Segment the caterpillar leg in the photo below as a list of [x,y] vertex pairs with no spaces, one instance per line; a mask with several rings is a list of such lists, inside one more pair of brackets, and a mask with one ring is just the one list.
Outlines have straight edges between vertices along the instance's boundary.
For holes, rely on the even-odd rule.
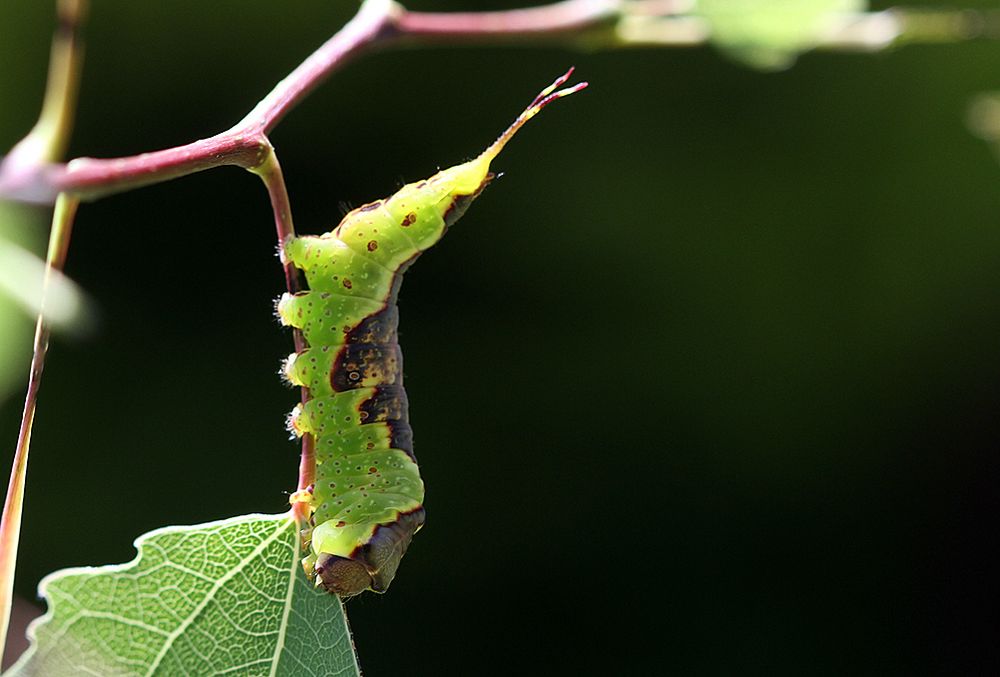
[[289,496],[289,505],[295,505],[299,503],[312,503],[312,492],[308,490],[299,490]]

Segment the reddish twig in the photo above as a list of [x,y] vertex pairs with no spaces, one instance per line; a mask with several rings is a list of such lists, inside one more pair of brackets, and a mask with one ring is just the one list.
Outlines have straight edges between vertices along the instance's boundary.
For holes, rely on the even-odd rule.
[[355,17],[274,88],[244,119],[228,130],[211,137],[173,148],[114,159],[79,158],[64,164],[47,164],[29,161],[13,152],[0,165],[0,196],[35,202],[51,202],[59,193],[67,192],[86,200],[168,180],[219,166],[232,165],[253,169],[267,158],[269,146],[266,135],[289,110],[320,84],[337,68],[370,44],[390,26],[396,5],[389,0],[367,0]]
[[[276,155],[269,145],[264,159],[253,171],[261,177],[268,191],[275,221],[278,249],[285,275],[287,291],[292,295],[302,289],[298,269],[284,257],[284,245],[295,233],[288,194],[282,171]],[[315,469],[315,457],[312,435],[303,435],[299,471],[298,492],[307,491],[314,481]],[[304,525],[308,517],[309,501],[295,500],[293,504],[293,511],[298,521]],[[296,352],[302,352],[306,346],[302,331],[296,328],[293,333]],[[309,396],[308,388],[302,387],[301,392],[302,403],[308,402]]]
[[87,200],[176,178],[217,166],[234,165],[250,169],[258,167],[268,154],[267,134],[294,107],[338,68],[371,47],[416,40],[511,39],[533,35],[556,35],[602,24],[613,16],[620,0],[567,0],[535,9],[476,13],[430,13],[408,12],[391,0],[366,0],[356,16],[285,78],[235,126],[212,137],[169,149],[112,159],[79,158],[64,164],[46,163],[12,152],[0,165],[0,197],[45,203],[53,201],[59,193],[66,192]]
[[[51,204],[59,193],[68,192],[87,200],[228,164],[252,169],[262,161],[266,152],[265,137],[287,113],[339,67],[370,48],[398,43],[520,41],[571,42],[585,47],[635,45],[687,46],[704,42],[710,33],[697,16],[686,16],[698,26],[685,26],[679,33],[674,23],[661,21],[691,11],[692,0],[565,0],[542,6],[503,11],[442,13],[410,12],[391,0],[366,0],[354,18],[296,68],[235,126],[214,136],[174,148],[115,159],[78,158],[66,164],[47,164],[13,151],[0,165],[0,197]],[[880,49],[900,41],[932,41],[966,39],[980,34],[956,19],[969,13],[946,11],[930,15],[898,10],[858,15],[858,23],[820,43],[819,47]]]
[[578,35],[581,31],[601,24],[619,16],[624,3],[620,0],[566,0],[550,5],[503,11],[438,13],[420,12],[401,12],[396,19],[395,25],[400,34],[412,39],[482,40],[492,38],[502,39],[519,38],[529,39],[541,37],[549,38],[563,34]]

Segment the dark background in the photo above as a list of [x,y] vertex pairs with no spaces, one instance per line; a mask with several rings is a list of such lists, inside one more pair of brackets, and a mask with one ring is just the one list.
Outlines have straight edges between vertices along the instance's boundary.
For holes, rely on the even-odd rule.
[[[442,244],[410,272],[400,300],[407,383],[429,516],[388,596],[364,595],[347,606],[366,675],[551,674],[966,674],[998,668],[996,527],[1000,387],[1000,164],[964,125],[967,103],[978,91],[1000,87],[1000,44],[983,42],[863,55],[814,53],[783,74],[758,74],[706,49],[586,53],[507,47],[384,52],[351,64],[291,114],[274,133],[301,233],[318,233],[335,225],[343,204],[357,205],[479,153],[542,86],[573,63],[592,88],[554,106],[527,127],[494,166],[504,172]],[[272,318],[272,301],[283,289],[266,194],[255,177],[229,167],[87,204],[81,210],[67,268],[100,309],[91,338],[53,342],[36,425],[17,590],[30,599],[40,576],[59,567],[129,561],[134,537],[156,527],[283,509],[296,477],[297,451],[282,427],[296,396],[275,375],[292,339]],[[221,0],[160,3],[102,0],[94,6],[73,155],[115,156],[164,147],[211,135],[234,122],[352,13],[354,2]],[[31,126],[41,97],[53,3],[16,0],[0,5],[0,147],[8,148]],[[15,390],[0,407],[0,438],[12,450],[23,393]],[[485,4],[454,2],[409,2],[414,9],[484,9]]]

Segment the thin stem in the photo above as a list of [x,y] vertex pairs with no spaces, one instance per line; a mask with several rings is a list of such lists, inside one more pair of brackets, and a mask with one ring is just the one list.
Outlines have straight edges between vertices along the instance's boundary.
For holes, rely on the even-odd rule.
[[265,136],[287,112],[318,86],[338,67],[384,37],[391,26],[393,14],[401,10],[390,0],[366,0],[358,14],[281,82],[237,125],[211,137],[168,149],[113,159],[79,158],[65,164],[45,164],[20,153],[8,155],[0,165],[0,196],[38,203],[51,202],[60,192],[68,192],[87,200],[169,180],[219,166],[232,165],[253,169],[266,159],[269,146]]
[[[276,154],[270,146],[263,161],[256,167],[251,170],[261,178],[267,188],[272,208],[275,224],[280,257],[284,269],[287,291],[293,294],[301,290],[297,268],[285,259],[283,249],[285,242],[295,234],[288,194],[282,171]],[[304,347],[297,344],[295,348],[300,349]]]
[[[24,408],[0,525],[0,660],[4,652],[13,600],[13,587],[23,510],[23,501],[31,434],[49,339],[49,328],[46,322],[46,300],[54,278],[64,267],[79,199],[68,194],[59,194],[56,199],[52,220],[41,299],[34,336],[33,351]],[[48,79],[39,120],[28,135],[10,152],[14,162],[35,165],[58,160],[64,153],[70,136],[78,92],[83,53],[81,29],[88,7],[87,0],[58,0],[57,9],[58,23],[52,42]]]
[[[268,150],[263,161],[251,170],[263,180],[269,195],[276,228],[279,255],[283,266],[288,294],[294,294],[302,289],[298,269],[284,256],[284,246],[290,238],[295,237],[295,232],[287,189],[276,153],[268,143]],[[307,434],[302,437],[298,487],[299,492],[306,491],[313,484],[315,475],[315,455],[312,435]],[[300,524],[305,525],[309,511],[309,501],[293,500],[293,511]],[[305,339],[300,329],[293,329],[293,336],[296,353],[303,351],[306,347]],[[309,390],[305,387],[301,387],[301,400],[303,404],[309,400]]]
[[361,53],[363,49],[388,37],[391,31],[393,17],[404,12],[401,7],[391,0],[365,0],[357,14],[335,34],[275,86],[234,129],[243,129],[249,131],[270,132],[286,114],[320,85],[338,68]]
[[428,12],[401,12],[394,23],[400,34],[412,39],[431,40],[472,40],[495,39],[499,40],[545,38],[562,35],[574,35],[585,29],[604,23],[616,18],[621,14],[624,3],[620,0],[566,0],[553,4],[505,11],[432,13]]
[[[355,17],[273,88],[271,92],[234,127],[211,137],[173,148],[126,157],[109,159],[79,158],[67,164],[46,164],[13,152],[0,163],[0,196],[46,204],[63,191],[88,200],[164,181],[222,165],[235,165],[251,169],[263,162],[268,149],[264,137],[296,105],[324,81],[337,68],[370,47],[401,42],[474,39],[481,42],[496,39],[515,40],[526,36],[560,35],[607,23],[624,0],[566,0],[534,9],[475,13],[410,13],[391,0],[366,0]],[[666,10],[688,0],[634,0],[626,5],[644,14],[655,8]]]
[[[65,165],[50,166],[47,179],[50,186],[66,190],[84,199],[89,200],[148,185],[159,183],[220,166],[233,165],[249,169],[258,165],[267,154],[267,145],[261,134],[248,134],[228,131],[218,135],[173,148],[123,158],[111,159],[77,158]],[[43,192],[36,197],[43,199],[47,193]]]
[[37,318],[28,386],[18,439],[0,526],[0,656],[2,656],[8,629],[19,540],[27,466],[32,428],[48,345],[50,332],[44,317],[46,296],[52,279],[64,266],[71,237],[72,227],[79,200],[63,193],[57,200],[54,211],[43,287],[41,309]]
[[83,55],[83,44],[79,29],[86,16],[88,6],[86,0],[57,0],[57,25],[50,52],[50,65],[42,108],[39,118],[32,130],[11,150],[4,163],[33,163],[41,160],[52,162],[64,156],[72,129],[74,113],[76,106]]
[[[395,44],[513,42],[531,41],[585,48],[613,48],[644,45],[681,47],[702,44],[711,37],[708,24],[692,12],[693,0],[564,0],[547,5],[503,11],[439,13],[408,11],[391,0],[366,0],[354,18],[282,80],[235,126],[214,136],[174,148],[115,159],[79,158],[65,165],[42,163],[37,156],[15,150],[0,163],[0,196],[49,204],[60,192],[68,192],[87,200],[171,179],[218,166],[231,165],[252,168],[262,162],[267,150],[264,138],[284,117],[338,68],[370,48]],[[845,50],[861,49],[876,50],[907,42],[953,41],[978,37],[997,38],[996,19],[994,14],[954,11],[926,13],[897,10],[857,15],[853,21],[819,40],[818,47]],[[61,0],[69,5],[83,0]]]
[[[315,482],[316,463],[315,454],[315,440],[311,432],[302,436],[301,454],[300,458],[298,492],[310,492]],[[295,516],[300,525],[306,525],[311,515],[311,501],[296,501],[293,506]]]

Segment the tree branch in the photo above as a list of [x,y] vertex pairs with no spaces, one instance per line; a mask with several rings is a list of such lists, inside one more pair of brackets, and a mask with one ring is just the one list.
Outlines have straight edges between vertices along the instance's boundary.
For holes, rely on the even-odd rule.
[[392,37],[394,19],[405,11],[392,0],[365,0],[357,14],[335,34],[275,86],[233,130],[243,130],[248,133],[269,133],[285,115],[321,84],[337,69],[359,54],[367,47]]
[[[278,84],[235,126],[214,136],[174,148],[114,159],[77,158],[66,164],[47,164],[13,151],[0,165],[0,196],[26,201],[45,203],[53,201],[59,193],[66,192],[87,200],[167,180],[218,166],[235,165],[254,170],[269,156],[266,136],[288,112],[338,68],[371,47],[402,42],[475,39],[517,39],[527,36],[568,34],[606,23],[626,4],[621,0],[567,0],[535,9],[474,13],[410,13],[391,0],[365,0],[357,15]],[[675,6],[678,0],[640,0],[635,5]]]
[[[235,126],[214,136],[174,148],[114,159],[78,158],[66,164],[44,164],[36,156],[20,151],[33,137],[34,131],[0,163],[0,197],[50,204],[61,191],[88,200],[229,164],[253,170],[268,156],[266,136],[286,114],[326,80],[336,69],[371,48],[400,44],[492,42],[535,42],[566,44],[587,49],[643,45],[686,46],[705,43],[711,36],[707,22],[692,14],[692,0],[564,0],[547,5],[504,11],[440,13],[408,11],[392,0],[365,0],[356,16],[282,80]],[[842,30],[825,37],[817,47],[836,49],[880,49],[906,42],[952,41],[980,36],[994,37],[995,18],[989,14],[951,11],[925,12],[890,11],[859,15]]]
[[249,169],[257,167],[268,157],[269,147],[266,136],[287,112],[318,86],[337,68],[391,30],[392,21],[399,8],[392,0],[366,0],[357,15],[285,78],[242,120],[233,127],[214,136],[169,149],[112,159],[78,158],[66,164],[50,164],[40,163],[20,154],[11,153],[0,165],[0,196],[31,202],[51,202],[59,193],[66,192],[87,200],[172,179],[219,166],[234,165]]

